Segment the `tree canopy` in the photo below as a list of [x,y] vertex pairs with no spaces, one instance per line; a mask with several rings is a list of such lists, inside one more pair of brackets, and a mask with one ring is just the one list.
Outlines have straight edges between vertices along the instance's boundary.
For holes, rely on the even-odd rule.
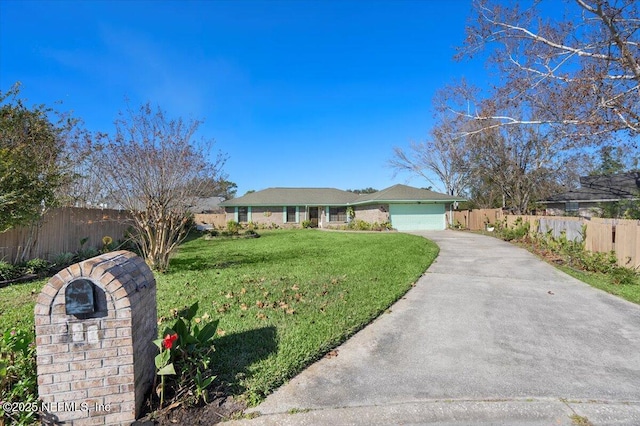
[[0,95],[0,233],[16,226],[28,224],[38,219],[44,210],[58,204],[59,191],[71,178],[65,153],[66,146],[77,127],[78,122],[44,105],[27,107],[26,102],[19,98],[19,84]]

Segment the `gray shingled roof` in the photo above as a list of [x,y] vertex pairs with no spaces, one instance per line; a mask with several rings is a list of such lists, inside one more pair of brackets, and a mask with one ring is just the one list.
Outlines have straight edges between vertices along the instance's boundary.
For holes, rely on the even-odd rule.
[[224,207],[245,206],[278,206],[309,205],[336,206],[357,205],[373,203],[406,202],[443,202],[464,201],[463,198],[451,196],[431,191],[398,184],[375,193],[358,195],[354,193],[331,188],[271,188],[251,193],[235,199],[228,200],[220,204]]
[[215,197],[199,198],[195,201],[194,206],[191,206],[189,210],[193,213],[202,213],[215,212],[221,210],[220,203],[224,201],[224,197]]
[[222,207],[241,206],[252,206],[315,205],[346,205],[357,198],[357,194],[332,188],[267,188],[267,189],[247,194],[241,197],[228,200],[220,204]]
[[373,202],[385,203],[390,202],[404,202],[402,201],[413,202],[417,201],[426,202],[442,202],[465,201],[465,198],[451,196],[444,194],[400,184],[397,184],[383,190],[370,194],[363,194],[350,204],[365,204]]
[[563,193],[554,195],[543,201],[543,203],[572,202],[585,202],[589,201],[594,202],[615,201],[623,199],[630,199],[637,198],[640,193],[640,172],[631,172],[611,175],[597,176],[588,176],[580,178],[581,188]]

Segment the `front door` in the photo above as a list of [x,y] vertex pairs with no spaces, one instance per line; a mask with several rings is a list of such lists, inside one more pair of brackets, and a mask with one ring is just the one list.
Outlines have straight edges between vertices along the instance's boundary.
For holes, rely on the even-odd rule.
[[319,217],[319,208],[317,207],[308,207],[308,213],[310,222],[312,227],[318,227]]

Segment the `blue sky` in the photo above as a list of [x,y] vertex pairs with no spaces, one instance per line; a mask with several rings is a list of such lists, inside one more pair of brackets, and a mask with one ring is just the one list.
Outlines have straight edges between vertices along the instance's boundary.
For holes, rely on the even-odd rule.
[[125,97],[135,106],[148,101],[167,111],[171,115],[205,120],[198,135],[216,140],[216,147],[230,156],[224,170],[238,186],[238,194],[276,186],[334,187],[343,189],[371,187],[382,189],[398,182],[427,187],[428,182],[405,175],[394,176],[387,164],[394,146],[407,147],[411,141],[424,141],[432,124],[432,98],[436,90],[462,76],[474,82],[484,77],[484,64],[480,61],[454,62],[455,47],[462,45],[465,25],[471,10],[471,0],[373,1],[90,1],[30,1],[0,0],[0,89],[6,91],[17,81],[22,82],[22,96],[35,103],[63,102],[56,108],[73,111],[93,131],[111,132],[118,112],[125,108]]

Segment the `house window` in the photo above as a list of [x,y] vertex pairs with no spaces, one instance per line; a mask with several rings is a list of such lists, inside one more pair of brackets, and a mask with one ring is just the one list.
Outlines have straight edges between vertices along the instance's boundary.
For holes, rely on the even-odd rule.
[[579,203],[577,202],[566,202],[565,207],[565,211],[568,212],[578,212],[579,208]]
[[246,222],[244,223],[248,222],[248,207],[238,207],[238,219],[237,221],[241,223]]
[[296,211],[297,213],[297,209],[294,205],[293,207],[289,206],[287,207],[286,208],[285,213],[286,217],[285,218],[285,222],[289,223],[293,223],[297,222]]
[[335,222],[346,222],[347,220],[346,207],[330,207],[329,211],[329,215],[330,221]]

